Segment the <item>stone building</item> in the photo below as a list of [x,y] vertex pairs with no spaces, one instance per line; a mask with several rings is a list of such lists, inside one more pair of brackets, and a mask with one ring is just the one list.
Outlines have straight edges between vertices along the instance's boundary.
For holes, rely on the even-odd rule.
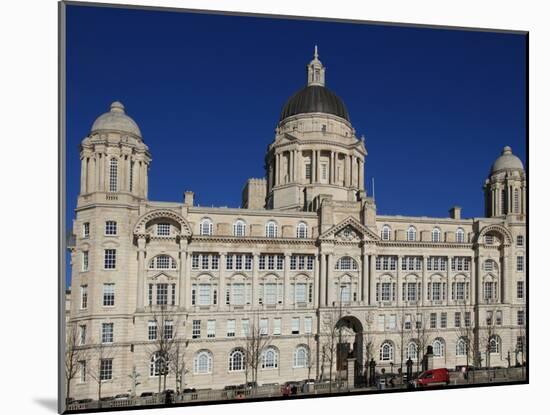
[[[78,328],[82,359],[71,389],[75,398],[97,397],[97,378],[102,379],[102,395],[158,390],[160,337],[181,339],[184,379],[178,386],[173,371],[166,377],[167,387],[222,388],[252,379],[246,360],[251,336],[261,334],[263,350],[259,360],[257,379],[258,384],[339,376],[351,357],[357,376],[363,372],[367,360],[374,358],[379,369],[397,370],[408,357],[418,363],[428,346],[433,346],[435,367],[452,367],[465,364],[504,366],[522,359],[526,303],[526,177],[521,160],[506,146],[494,163],[484,184],[486,217],[462,219],[459,206],[451,208],[449,217],[417,217],[377,215],[375,201],[365,192],[364,177],[366,150],[364,139],[358,139],[343,101],[325,86],[325,70],[315,50],[314,58],[307,66],[307,85],[286,101],[266,156],[266,178],[250,179],[243,188],[242,209],[196,207],[193,192],[187,191],[182,202],[158,202],[148,199],[148,173],[152,158],[139,128],[120,102],[111,103],[110,111],[98,117],[81,145],[80,191],[73,228],[75,243],[71,244],[72,296],[69,322]],[[131,373],[139,373],[139,385],[134,387]]]

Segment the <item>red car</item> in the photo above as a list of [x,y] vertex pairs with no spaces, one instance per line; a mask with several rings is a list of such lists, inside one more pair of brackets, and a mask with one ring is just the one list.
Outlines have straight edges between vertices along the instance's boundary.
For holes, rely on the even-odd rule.
[[422,387],[442,385],[448,385],[450,382],[449,371],[445,368],[434,369],[425,371],[420,374],[413,382],[415,387],[419,388]]

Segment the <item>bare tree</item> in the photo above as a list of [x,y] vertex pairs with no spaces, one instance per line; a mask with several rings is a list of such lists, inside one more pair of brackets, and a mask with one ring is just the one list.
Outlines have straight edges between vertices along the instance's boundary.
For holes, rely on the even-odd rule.
[[178,339],[179,317],[169,309],[167,305],[161,305],[154,310],[152,318],[156,328],[156,337],[149,347],[150,351],[151,359],[154,359],[153,363],[153,373],[159,377],[158,390],[159,394],[166,389],[167,376],[170,374],[170,360],[173,356],[174,349],[179,342]]
[[[460,312],[464,319],[463,324],[461,324],[457,327],[455,327],[455,331],[457,338],[457,345],[459,341],[464,342],[466,362],[466,369],[468,372],[471,362],[475,367],[475,362],[479,353],[475,336],[476,331],[475,320],[473,314],[464,300],[460,305]],[[475,381],[475,372],[472,372],[472,381]],[[469,318],[465,317],[469,315]],[[470,378],[468,377],[468,383]]]
[[399,338],[400,366],[402,377],[404,372],[403,369],[403,365],[405,362],[405,348],[407,343],[410,336],[411,324],[410,317],[408,322],[406,316],[405,309],[402,305],[397,315],[397,327]]
[[306,366],[308,370],[308,379],[311,379],[311,373],[313,366],[314,362],[312,350],[312,343],[313,345],[312,338],[313,337],[312,333],[308,333],[306,336],[307,351],[307,355]]
[[137,372],[137,369],[135,365],[133,365],[132,372],[128,377],[130,378],[132,383],[131,382],[132,387],[130,391],[132,397],[136,397],[136,391],[137,387],[142,383],[138,381],[141,374]]
[[[112,359],[114,354],[113,350],[113,346],[100,343],[90,348],[91,364],[87,370],[89,377],[97,384],[98,390],[98,401],[101,401],[102,395],[102,388],[103,382],[112,378],[112,365],[111,368],[111,378],[108,377],[107,365],[107,361]],[[102,371],[102,363],[105,363],[106,367]]]
[[417,372],[420,372],[420,365],[423,361],[425,357],[426,353],[427,346],[431,343],[432,339],[431,338],[432,336],[425,321],[424,316],[421,308],[417,304],[416,311],[413,316],[413,330],[415,341],[418,347],[417,358],[416,367],[417,365]]
[[182,393],[185,388],[185,376],[189,371],[187,368],[185,356],[189,343],[189,341],[182,338],[178,338],[172,351],[171,356],[169,361],[171,369],[175,375],[176,379],[176,393],[178,394]]
[[65,353],[65,372],[66,392],[65,397],[67,401],[70,397],[71,383],[78,371],[79,365],[84,353],[79,347],[79,336],[76,323],[69,323],[67,327]]
[[337,362],[338,346],[341,341],[341,330],[338,326],[338,323],[342,315],[342,311],[341,307],[334,307],[328,311],[323,312],[321,316],[321,331],[319,341],[322,345],[321,347],[322,353],[322,366],[321,370],[324,375],[324,366],[327,362],[329,366],[329,393],[332,392],[333,372],[333,368]]
[[260,325],[260,321],[258,313],[255,313],[249,324],[248,332],[246,334],[244,351],[245,353],[245,374],[247,384],[248,382],[248,376],[251,376],[250,380],[256,389],[258,378],[258,371],[261,364],[264,350],[271,344],[271,337]]
[[[491,352],[493,348],[492,345],[493,341],[496,341],[496,326],[497,310],[493,309],[486,309],[485,326],[479,330],[480,334],[480,349],[485,351],[485,365],[488,370],[491,366]],[[503,347],[500,344],[499,347]]]

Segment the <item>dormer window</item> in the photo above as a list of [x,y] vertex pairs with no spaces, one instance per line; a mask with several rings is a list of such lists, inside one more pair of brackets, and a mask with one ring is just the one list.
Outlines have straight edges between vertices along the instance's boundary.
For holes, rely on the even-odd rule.
[[271,238],[276,238],[277,236],[277,224],[273,221],[269,221],[266,225],[266,237]]
[[206,218],[201,221],[200,226],[200,234],[205,236],[209,236],[213,234],[213,225],[211,220],[207,218]]

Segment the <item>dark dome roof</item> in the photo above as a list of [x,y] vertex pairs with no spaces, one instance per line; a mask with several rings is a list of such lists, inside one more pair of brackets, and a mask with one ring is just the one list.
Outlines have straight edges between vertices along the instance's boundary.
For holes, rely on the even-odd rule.
[[344,103],[338,96],[328,89],[323,86],[315,85],[309,85],[300,90],[291,97],[284,106],[281,113],[280,121],[288,117],[299,114],[318,112],[332,114],[343,118],[349,122],[349,115]]

